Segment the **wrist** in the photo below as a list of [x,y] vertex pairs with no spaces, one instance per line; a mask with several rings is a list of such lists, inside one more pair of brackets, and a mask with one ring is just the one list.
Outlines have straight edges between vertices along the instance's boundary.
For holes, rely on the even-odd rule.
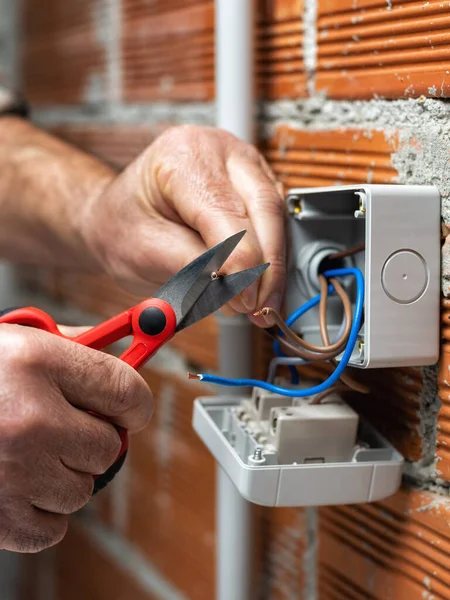
[[99,271],[99,266],[84,237],[84,216],[89,205],[110,183],[115,176],[114,171],[99,161],[42,131],[17,117],[3,117],[0,132],[0,167],[2,174],[0,182],[0,207],[3,215],[0,224],[0,255],[11,260],[39,264],[79,268]]
[[[132,163],[120,174],[111,178],[98,195],[93,195],[85,207],[84,215],[82,219],[83,235],[87,248],[101,271],[116,280],[129,285],[140,281],[138,264],[140,259],[139,250],[135,247],[136,239],[143,240],[148,233],[149,215],[146,209],[148,203],[144,198],[145,183],[141,181],[143,171],[140,158]],[[141,223],[144,227],[144,231],[140,231]]]
[[116,172],[111,172],[93,181],[89,191],[85,197],[80,210],[75,211],[74,219],[76,224],[77,232],[83,254],[86,258],[89,270],[105,274],[111,274],[107,264],[107,244],[104,243],[105,231],[108,227],[108,210],[104,215],[102,209],[113,185],[117,177]]

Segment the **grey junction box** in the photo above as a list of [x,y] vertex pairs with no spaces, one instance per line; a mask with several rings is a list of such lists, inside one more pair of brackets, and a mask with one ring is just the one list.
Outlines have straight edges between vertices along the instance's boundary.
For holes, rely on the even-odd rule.
[[[357,266],[362,272],[365,280],[364,320],[349,365],[362,368],[430,365],[437,361],[439,353],[440,251],[440,193],[434,186],[384,185],[362,184],[321,188],[291,189],[287,196],[291,245],[288,272],[287,307],[289,314],[319,292],[318,273],[326,269],[328,256],[361,244],[365,244],[365,251],[343,258],[341,267]],[[320,343],[317,308],[304,315],[294,329],[308,341]],[[339,298],[330,298],[328,319],[330,335],[338,332],[343,316]],[[353,282],[349,277],[343,284],[351,293]]]

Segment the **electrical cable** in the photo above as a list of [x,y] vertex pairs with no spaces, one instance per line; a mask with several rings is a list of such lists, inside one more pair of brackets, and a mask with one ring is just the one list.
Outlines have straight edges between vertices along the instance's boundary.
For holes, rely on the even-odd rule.
[[295,344],[280,335],[275,335],[275,340],[279,343],[281,347],[288,350],[292,355],[297,357],[302,358],[310,362],[321,361],[329,360],[339,355],[342,351],[345,345],[345,343],[339,348],[335,350],[325,353],[315,353],[307,351]]
[[276,372],[278,366],[302,366],[309,363],[302,358],[296,357],[292,357],[282,356],[280,357],[276,357],[272,359],[269,365],[267,380],[268,382],[273,383],[275,378]]
[[[329,345],[329,339],[327,321],[328,282],[321,274],[319,278],[321,286],[321,290],[319,306],[320,307],[319,314],[320,330],[323,342],[326,346]],[[314,355],[307,355],[304,350],[292,344],[283,337],[277,336],[275,337],[285,351],[290,352],[293,356],[304,358],[311,362],[331,359],[331,363],[337,367],[337,361],[333,360],[342,350],[343,346],[332,355],[329,354],[314,358]],[[351,389],[366,394],[371,391],[368,387],[352,378],[349,374],[344,372],[341,376],[341,380]],[[339,283],[335,280],[330,280],[342,298],[342,293],[346,295]]]
[[[300,307],[289,316],[285,323],[289,327],[294,323],[302,316],[307,312],[319,304],[321,295],[318,294]],[[281,350],[280,343],[276,338],[273,345],[274,353],[278,356],[282,356]],[[331,284],[328,289],[328,293],[331,294],[335,292],[334,288]]]
[[[334,356],[339,355],[347,341],[351,326],[352,310],[350,300],[348,295],[338,281],[332,280],[331,282],[340,298],[343,304],[346,324],[343,332],[340,338],[332,344],[329,342],[321,346],[308,342],[294,333],[285,323],[282,317],[274,308],[267,307],[255,313],[255,316],[266,315],[272,316],[275,324],[282,332],[285,338],[295,345],[300,346],[306,350],[315,353],[330,355],[334,354]],[[327,292],[324,297],[322,291],[320,305],[322,307],[320,313],[320,318],[323,319],[323,314],[325,309],[325,319],[326,317],[327,300],[328,294]],[[299,351],[298,355],[303,358],[308,359],[313,357],[309,354],[302,357]],[[326,280],[325,286],[328,287]],[[325,297],[325,304],[323,300]]]
[[365,251],[365,243],[361,243],[361,244],[355,246],[330,255],[326,258],[329,260],[337,260],[348,257],[348,256],[352,256],[357,253]]
[[[287,325],[292,324],[288,322],[295,316],[294,322],[304,314],[319,303],[320,299],[320,294],[306,302],[303,306],[298,309],[290,316],[286,322]],[[280,342],[274,335],[275,340],[273,344],[273,351],[276,356],[283,356],[283,353],[281,349]],[[297,370],[292,366],[288,366],[291,374],[291,380],[294,385],[299,384],[299,379]],[[329,286],[329,293],[331,294],[335,292],[333,286]],[[269,334],[271,332],[267,330]],[[295,350],[294,353],[295,356]]]
[[[344,320],[345,324],[342,334],[336,342],[330,345],[328,338],[328,343],[320,346],[306,342],[295,334],[284,322],[280,323],[281,319],[280,315],[271,309],[267,309],[273,316],[276,323],[282,331],[282,335],[276,335],[275,338],[282,348],[295,356],[302,358],[311,362],[316,361],[332,359],[339,355],[343,350],[347,341],[351,326],[352,310],[350,300],[344,289],[337,280],[332,279],[331,283],[341,299],[344,306]],[[328,284],[325,279],[325,293],[322,285],[319,304],[319,318],[321,322],[321,328],[326,321],[328,294]],[[316,354],[304,350],[304,346],[315,349]],[[297,347],[299,343],[302,348]],[[259,315],[263,311],[259,311]]]
[[[329,344],[329,337],[327,323],[327,310],[328,288],[328,284],[327,280],[323,275],[319,275],[321,294],[321,298],[319,306],[319,323],[322,340],[324,344]],[[367,394],[371,391],[368,387],[360,383],[344,372],[341,376],[341,381],[347,385],[350,388],[361,393]],[[340,284],[336,281],[331,279],[337,291]],[[336,366],[338,362],[331,360],[332,364]]]
[[[354,314],[349,337],[343,356],[333,373],[323,382],[309,389],[294,390],[285,388],[263,381],[248,378],[238,379],[231,379],[209,374],[188,374],[189,378],[224,386],[233,387],[255,387],[289,397],[306,397],[326,391],[339,380],[347,365],[353,352],[361,325],[364,303],[364,278],[361,271],[356,268],[343,268],[341,269],[334,269],[326,271],[323,275],[327,278],[341,277],[351,275],[355,277],[356,281],[356,297]],[[285,323],[290,326],[303,314],[318,303],[320,300],[320,294],[318,300],[315,298],[311,300],[302,307],[293,313]]]
[[341,337],[346,325],[345,317],[344,317],[339,328],[338,332],[337,332],[335,337],[334,342]]
[[338,393],[348,391],[348,387],[342,384],[338,384],[321,393],[316,395],[313,399],[309,404],[314,405],[321,404],[325,399],[329,397],[335,393]]

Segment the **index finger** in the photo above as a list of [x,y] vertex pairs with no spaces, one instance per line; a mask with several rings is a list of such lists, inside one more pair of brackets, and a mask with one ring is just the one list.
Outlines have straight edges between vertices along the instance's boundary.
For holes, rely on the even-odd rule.
[[285,207],[284,202],[277,189],[275,178],[268,172],[269,168],[264,164],[262,159],[258,162],[233,155],[228,162],[228,170],[231,182],[245,204],[255,235],[262,250],[264,262],[270,262],[270,267],[264,274],[261,280],[257,302],[257,307],[268,306],[279,310],[282,302],[286,273],[285,242]]

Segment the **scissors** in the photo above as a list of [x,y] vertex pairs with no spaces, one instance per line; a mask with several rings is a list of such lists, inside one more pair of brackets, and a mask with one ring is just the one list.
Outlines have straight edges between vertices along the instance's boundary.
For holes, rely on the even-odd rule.
[[[0,313],[0,324],[15,324],[37,328],[97,350],[101,350],[127,336],[133,336],[131,343],[119,358],[137,370],[149,360],[156,352],[178,332],[214,313],[258,279],[267,268],[269,263],[261,265],[221,277],[218,272],[245,234],[245,230],[231,236],[199,256],[172,277],[150,298],[73,338],[69,338],[61,333],[51,316],[39,309],[31,307],[8,309]],[[120,469],[125,459],[128,446],[127,430],[117,427],[122,443],[116,462],[103,474],[95,476],[94,493],[106,486]],[[91,412],[100,418],[106,418]]]

